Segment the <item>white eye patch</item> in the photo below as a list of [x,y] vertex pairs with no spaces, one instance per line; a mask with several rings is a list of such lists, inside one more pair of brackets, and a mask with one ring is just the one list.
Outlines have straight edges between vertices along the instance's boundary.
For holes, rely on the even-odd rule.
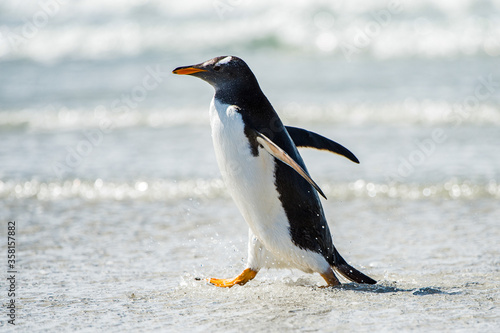
[[218,62],[217,63],[216,65],[223,65],[228,63],[232,60],[232,56],[228,56],[222,59]]

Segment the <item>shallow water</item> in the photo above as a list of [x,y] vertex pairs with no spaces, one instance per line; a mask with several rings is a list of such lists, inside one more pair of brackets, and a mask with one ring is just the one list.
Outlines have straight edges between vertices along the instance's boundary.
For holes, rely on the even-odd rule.
[[[330,6],[320,0],[271,6],[267,1],[229,2],[233,9],[220,16],[212,4],[200,1],[197,6],[141,0],[121,3],[87,1],[63,6],[38,33],[15,46],[7,33],[22,33],[23,24],[41,9],[40,4],[20,6],[14,0],[0,3],[0,138],[0,238],[6,239],[8,221],[16,220],[17,258],[16,328],[6,322],[7,289],[1,283],[1,331],[221,331],[238,332],[439,331],[496,332],[500,327],[500,252],[498,247],[500,206],[500,119],[498,19],[493,13],[500,7],[499,2],[404,2],[404,10],[351,59],[347,59],[340,45],[351,41],[358,27],[362,29],[387,4],[373,1],[339,1]],[[220,54],[238,54],[250,64],[266,93],[285,123],[318,132],[347,146],[361,161],[359,165],[327,152],[300,150],[311,174],[329,199],[322,201],[337,249],[353,265],[380,282],[373,287],[346,282],[341,287],[324,289],[322,277],[293,270],[263,270],[247,285],[221,290],[203,280],[209,277],[229,278],[241,272],[246,262],[247,227],[220,178],[213,151],[207,114],[212,88],[198,79],[170,75],[174,67],[199,62]],[[129,108],[122,99],[133,94],[152,71],[158,76],[158,85]],[[220,36],[215,42],[208,33]]]
[[[125,181],[133,169],[142,167],[125,166],[116,169],[98,157],[110,154],[104,144],[87,168],[88,179],[44,180],[42,175],[27,181],[8,180],[0,182],[1,220],[17,220],[19,271],[19,327],[28,330],[115,330],[132,329],[180,331],[188,330],[271,331],[282,328],[298,331],[449,330],[494,331],[498,325],[499,270],[498,225],[500,187],[495,180],[484,181],[484,172],[479,166],[467,168],[463,175],[441,181],[447,169],[439,171],[440,159],[452,158],[453,154],[432,159],[413,178],[428,177],[428,182],[390,183],[381,175],[375,176],[368,160],[358,166],[327,153],[311,152],[304,157],[329,199],[324,204],[337,248],[351,263],[379,281],[376,286],[362,286],[350,283],[334,289],[319,289],[323,282],[319,276],[293,271],[264,270],[247,285],[227,290],[216,288],[197,278],[234,276],[243,269],[246,258],[247,227],[218,177],[211,178],[217,171],[208,140],[196,150],[192,148],[191,164],[180,170],[172,166],[169,170],[178,176],[163,176],[160,171]],[[490,165],[495,158],[479,149],[471,149],[470,158],[480,165]],[[177,142],[171,137],[160,147],[166,151],[177,149]],[[144,161],[154,161],[155,152],[142,151]],[[112,161],[127,160],[128,151],[116,148],[121,153]],[[109,168],[109,176],[95,179],[90,176]],[[185,135],[196,139],[196,129],[184,129]],[[122,147],[132,147],[133,143],[120,139]],[[160,164],[169,165],[169,153]],[[448,151],[459,149],[449,142]]]
[[172,204],[150,200],[89,200],[74,197],[63,202],[28,199],[21,205],[5,200],[3,205],[18,221],[19,247],[19,323],[24,330],[54,329],[58,331],[102,329],[111,330],[135,329],[179,331],[190,330],[268,331],[284,328],[294,331],[383,330],[470,330],[493,331],[497,328],[499,287],[498,224],[498,198],[440,200],[436,199],[377,199],[351,198],[341,202],[327,201],[325,207],[339,251],[352,263],[380,281],[376,286],[362,286],[350,283],[338,288],[319,289],[324,282],[319,276],[292,271],[264,270],[246,286],[229,289],[216,288],[197,278],[233,276],[242,270],[246,254],[246,227],[229,198],[181,200]]

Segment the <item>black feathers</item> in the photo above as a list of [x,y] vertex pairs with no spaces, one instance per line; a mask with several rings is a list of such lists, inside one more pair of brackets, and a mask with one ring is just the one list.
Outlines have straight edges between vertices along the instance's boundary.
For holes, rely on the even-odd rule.
[[332,152],[343,156],[354,162],[359,164],[359,161],[353,153],[343,146],[338,143],[313,132],[308,131],[304,129],[288,126],[285,127],[297,147],[308,147],[323,150],[327,150]]

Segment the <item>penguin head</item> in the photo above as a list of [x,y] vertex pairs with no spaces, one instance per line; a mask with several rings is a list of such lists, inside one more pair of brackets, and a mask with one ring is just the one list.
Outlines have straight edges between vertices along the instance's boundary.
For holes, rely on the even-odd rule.
[[216,90],[223,89],[233,89],[239,87],[247,87],[257,82],[254,75],[246,63],[240,58],[233,56],[219,56],[199,64],[179,67],[173,70],[173,74],[188,75],[197,77],[211,84]]

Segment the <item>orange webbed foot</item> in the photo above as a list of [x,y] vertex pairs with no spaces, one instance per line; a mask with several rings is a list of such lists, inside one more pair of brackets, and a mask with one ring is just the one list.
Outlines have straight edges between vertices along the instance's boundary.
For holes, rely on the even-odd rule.
[[218,287],[224,287],[229,288],[237,284],[242,285],[253,279],[256,275],[258,271],[254,271],[249,268],[247,268],[240,274],[236,277],[232,279],[223,279],[211,278],[206,280],[210,282],[210,283]]

